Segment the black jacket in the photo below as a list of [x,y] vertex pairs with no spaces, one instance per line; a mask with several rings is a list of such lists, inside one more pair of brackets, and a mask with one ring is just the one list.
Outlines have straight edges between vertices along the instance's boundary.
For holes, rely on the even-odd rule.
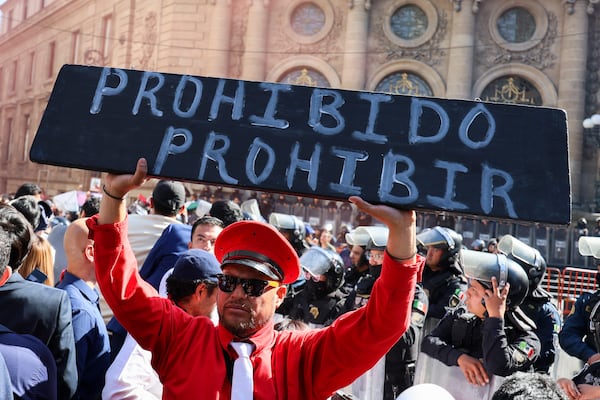
[[24,279],[17,273],[14,272],[4,285],[0,286],[0,323],[16,333],[30,334],[35,336],[48,346],[56,361],[58,382],[58,399],[70,399],[76,391],[78,380],[76,361],[74,333],[73,334],[71,304],[67,292],[38,283],[31,282]]
[[467,354],[475,358],[481,359],[486,370],[490,375],[507,376],[517,371],[527,371],[539,356],[540,352],[540,341],[533,332],[520,330],[513,326],[506,320],[498,318],[486,318],[482,320],[472,314],[466,312],[465,307],[459,307],[452,312],[447,314],[433,331],[425,337],[422,343],[421,351],[449,366],[458,366],[457,360],[463,354]]

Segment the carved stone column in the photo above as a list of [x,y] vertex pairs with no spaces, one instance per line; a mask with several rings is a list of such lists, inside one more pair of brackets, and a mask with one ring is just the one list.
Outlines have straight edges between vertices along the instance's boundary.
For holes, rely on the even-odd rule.
[[564,7],[561,52],[559,63],[561,65],[558,86],[559,99],[557,106],[567,111],[569,131],[570,169],[571,167],[573,201],[577,203],[588,204],[594,201],[594,191],[595,167],[590,172],[587,166],[582,165],[583,133],[582,123],[585,103],[585,86],[588,30],[588,15],[586,11],[587,5],[585,1],[578,1],[572,5],[573,10],[572,14],[569,7]]
[[231,0],[211,0],[213,7],[213,12],[211,18],[211,28],[208,41],[207,62],[207,75],[217,77],[228,77],[229,67],[229,61],[230,41],[232,20],[231,9]]
[[472,84],[473,62],[475,31],[475,17],[473,9],[474,0],[463,0],[457,4],[462,5],[462,7],[455,8],[452,19],[451,35],[450,42],[449,62],[447,86],[446,97],[451,98],[472,99]]
[[245,50],[242,59],[242,74],[241,78],[246,80],[261,81],[265,81],[265,62],[266,58],[265,53],[267,45],[267,33],[269,12],[268,7],[269,0],[249,0],[250,5],[247,23],[247,28],[245,40]]
[[349,2],[349,8],[347,14],[345,43],[342,76],[342,86],[347,89],[360,90],[365,89],[367,50],[368,31],[370,0],[353,0]]

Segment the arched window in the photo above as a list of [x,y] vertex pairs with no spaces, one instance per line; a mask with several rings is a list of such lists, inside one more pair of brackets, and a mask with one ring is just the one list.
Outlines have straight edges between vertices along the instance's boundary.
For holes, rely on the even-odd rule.
[[416,96],[434,96],[431,88],[422,78],[415,74],[408,72],[397,72],[386,76],[380,81],[375,90],[380,92],[384,92],[392,94],[398,94]]
[[327,79],[324,75],[317,71],[313,69],[306,67],[301,67],[290,71],[280,78],[279,82],[297,85],[311,86],[326,87],[331,87]]
[[534,105],[538,106],[543,104],[542,98],[540,93],[532,83],[527,80],[517,76],[504,76],[489,83],[483,91],[480,99],[486,101],[502,103]]

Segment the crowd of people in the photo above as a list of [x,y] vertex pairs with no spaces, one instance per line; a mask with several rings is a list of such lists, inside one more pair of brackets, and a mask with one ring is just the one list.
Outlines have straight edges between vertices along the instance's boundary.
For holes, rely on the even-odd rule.
[[[373,399],[460,398],[440,378],[444,370],[431,371],[425,384],[415,381],[416,365],[429,356],[448,368],[457,368],[469,385],[485,388],[495,376],[503,379],[492,399],[600,399],[600,292],[582,294],[564,324],[551,295],[539,286],[547,266],[540,252],[508,234],[485,243],[474,242],[466,249],[461,235],[447,226],[436,226],[417,232],[416,213],[370,203],[352,196],[348,205],[358,225],[340,227],[335,234],[332,226],[311,224],[271,201],[267,208],[258,198],[254,209],[243,209],[238,197],[191,201],[182,182],[158,180],[148,201],[126,202],[146,179],[146,162],[140,158],[134,174],[107,175],[101,193],[90,194],[77,212],[61,213],[36,184],[25,183],[0,208],[0,323],[0,399],[185,399],[189,398],[276,399]],[[553,379],[549,376],[560,347],[586,364],[576,376]]]

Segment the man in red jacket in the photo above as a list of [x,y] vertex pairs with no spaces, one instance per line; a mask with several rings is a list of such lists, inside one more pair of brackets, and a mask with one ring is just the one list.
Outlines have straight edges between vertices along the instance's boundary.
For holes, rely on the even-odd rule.
[[358,208],[389,225],[389,237],[380,278],[374,286],[368,306],[344,315],[327,328],[308,331],[274,331],[273,314],[285,297],[286,285],[296,280],[300,272],[299,260],[293,247],[274,227],[258,221],[243,221],[232,224],[222,231],[215,244],[215,254],[221,265],[223,273],[219,278],[217,305],[220,321],[216,328],[207,317],[192,317],[165,299],[158,297],[155,290],[141,279],[127,237],[127,212],[123,196],[143,183],[147,172],[146,159],[139,159],[134,175],[107,175],[99,216],[88,222],[95,244],[96,273],[99,285],[115,315],[141,346],[153,353],[152,363],[163,383],[163,399],[228,399],[238,394],[236,373],[238,356],[234,348],[241,342],[250,344],[251,382],[253,386],[247,398],[259,400],[288,399],[325,399],[338,389],[346,386],[375,364],[403,334],[408,326],[417,270],[423,259],[415,251],[415,212],[368,204],[357,196],[349,198]]

